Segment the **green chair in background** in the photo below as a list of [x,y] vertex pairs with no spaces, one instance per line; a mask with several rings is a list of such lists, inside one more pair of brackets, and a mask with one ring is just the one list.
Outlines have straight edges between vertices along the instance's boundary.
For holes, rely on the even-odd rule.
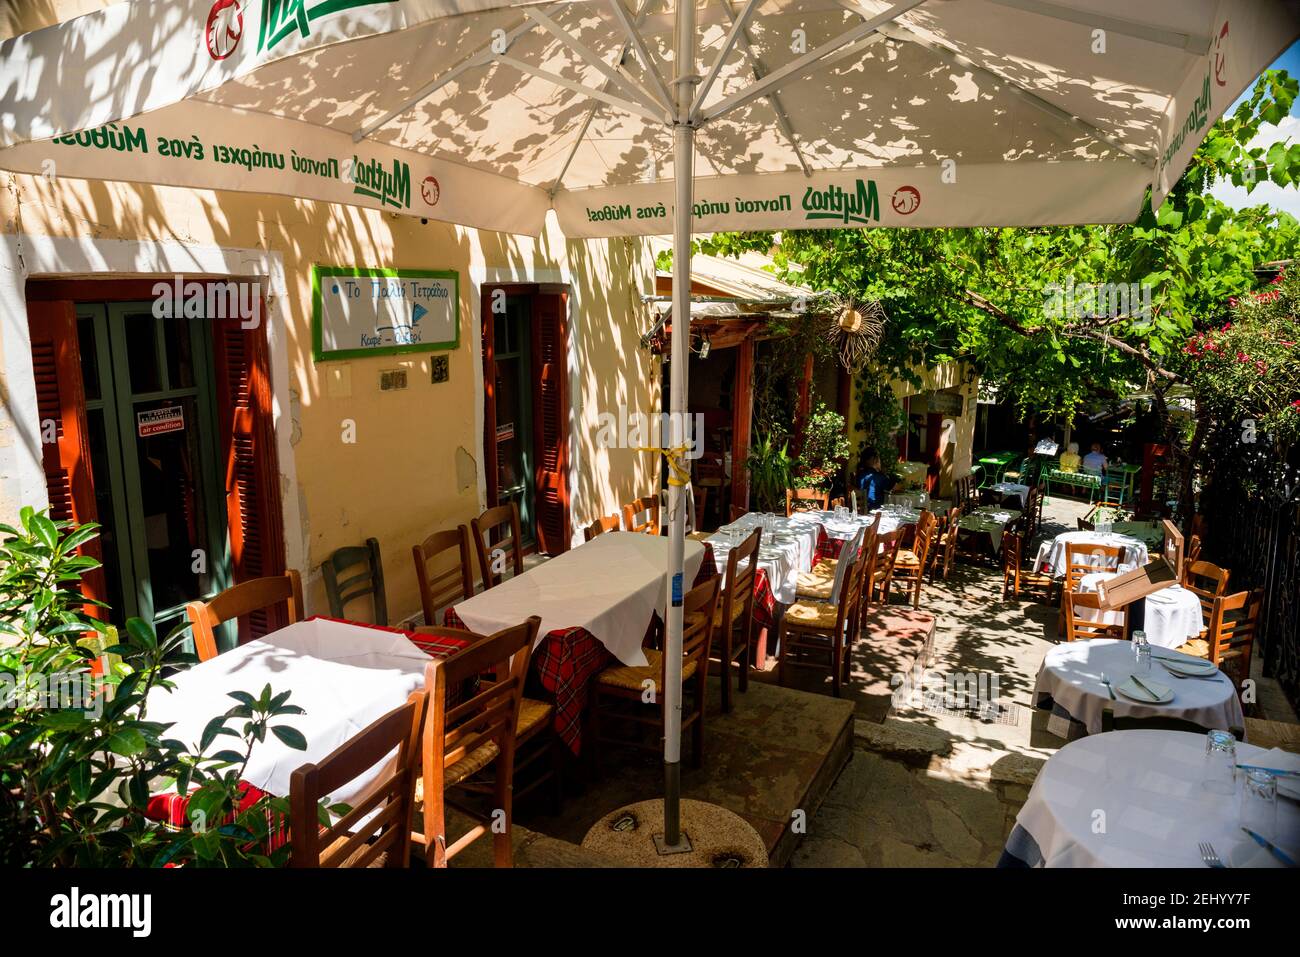
[[369,595],[373,599],[373,624],[388,626],[388,616],[384,578],[378,540],[369,537],[363,546],[347,546],[337,550],[321,565],[331,617],[346,618],[345,609],[351,602]]

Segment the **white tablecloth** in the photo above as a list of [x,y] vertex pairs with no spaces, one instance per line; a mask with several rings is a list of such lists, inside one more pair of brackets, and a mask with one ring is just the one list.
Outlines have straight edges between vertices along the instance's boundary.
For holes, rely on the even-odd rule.
[[990,486],[991,490],[1002,496],[1017,496],[1020,501],[1022,510],[1025,507],[1029,491],[1029,486],[1017,483],[1001,482]]
[[1201,661],[1164,648],[1154,653],[1150,675],[1137,676],[1170,688],[1174,694],[1173,700],[1165,704],[1138,702],[1118,692],[1113,703],[1100,677],[1105,674],[1115,689],[1135,672],[1135,660],[1131,644],[1128,640],[1094,639],[1059,644],[1048,651],[1039,669],[1035,689],[1035,704],[1042,695],[1048,695],[1073,718],[1085,726],[1090,735],[1102,732],[1102,710],[1110,702],[1116,715],[1142,717],[1158,715],[1189,720],[1209,729],[1244,727],[1244,714],[1231,680],[1220,671],[1214,679],[1176,678],[1162,666],[1157,655]]
[[[635,666],[647,663],[641,646],[653,614],[663,615],[666,605],[665,575],[669,538],[629,532],[608,532],[455,605],[456,616],[472,631],[489,634],[521,622],[535,614],[542,619],[537,641],[552,631],[576,627],[587,630],[624,664]],[[684,590],[689,590],[703,562],[704,545],[689,539],[685,543]]]
[[[1202,735],[1168,731],[1130,730],[1080,738],[1059,750],[1040,771],[1016,822],[1037,844],[1046,867],[1184,867],[1204,869],[1196,844],[1210,842],[1225,861],[1237,846],[1249,840],[1240,828],[1237,797],[1216,794],[1202,788],[1206,739]],[[1294,857],[1300,850],[1300,810],[1294,802],[1279,800],[1275,842]],[[1241,742],[1237,746],[1237,762],[1272,766],[1273,753]]]
[[961,517],[958,522],[959,528],[971,532],[989,534],[995,552],[1000,552],[1001,540],[1007,526],[1021,516],[1020,511],[992,506],[985,506],[974,510],[970,513]]
[[[1041,572],[1048,572],[1054,577],[1063,577],[1066,570],[1066,543],[1118,545],[1124,546],[1123,562],[1136,567],[1147,565],[1149,559],[1147,547],[1143,542],[1131,537],[1114,533],[1104,535],[1089,531],[1070,531],[1057,535],[1053,540],[1043,542],[1036,557],[1035,568]],[[1115,570],[1115,565],[1109,564],[1107,570]]]
[[[798,574],[811,568],[815,554],[818,537],[818,524],[812,521],[798,521],[780,516],[767,516],[775,521],[777,528],[775,532],[764,531],[760,542],[759,567],[764,570],[777,601],[783,604],[795,602]],[[709,537],[719,572],[725,573],[727,558],[733,543],[738,544],[761,524],[764,516],[760,513],[746,513],[734,523],[723,527]]]
[[[174,724],[166,734],[196,748],[208,722],[237,704],[227,693],[242,690],[257,697],[268,683],[276,693],[291,691],[289,703],[303,708],[305,713],[276,720],[301,732],[307,740],[307,751],[292,750],[272,735],[254,745],[242,778],[254,786],[278,796],[288,796],[291,773],[304,764],[318,761],[375,720],[404,703],[411,692],[424,687],[424,672],[431,659],[401,634],[355,625],[317,619],[296,623],[200,663],[174,677],[175,690],[154,689],[147,698],[147,719]],[[380,765],[332,795],[335,801],[354,804],[388,768]],[[210,750],[230,747],[234,739],[222,736]],[[237,729],[243,724],[237,719],[230,724]]]
[[[1178,585],[1172,585],[1143,598],[1144,614],[1143,628],[1151,645],[1172,649],[1177,648],[1188,640],[1197,637],[1206,626],[1199,598],[1195,593]],[[1123,625],[1125,620],[1124,610],[1102,611],[1093,609],[1077,608],[1076,613],[1080,619]],[[1079,591],[1096,592],[1098,582],[1110,580],[1118,575],[1114,572],[1098,572],[1084,575],[1080,581]]]

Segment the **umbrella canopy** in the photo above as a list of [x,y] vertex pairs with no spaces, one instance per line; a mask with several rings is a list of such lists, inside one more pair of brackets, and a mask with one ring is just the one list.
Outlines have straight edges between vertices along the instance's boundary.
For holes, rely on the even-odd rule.
[[[541,4],[477,0],[136,0],[9,40],[0,49],[0,167],[39,174],[54,159],[59,175],[281,194],[371,207],[508,232],[536,234],[553,206],[568,237],[671,233],[674,201],[675,0],[595,0]],[[693,227],[700,231],[841,226],[1017,225],[1132,221],[1149,186],[1158,205],[1212,121],[1298,33],[1293,6],[1262,0],[786,0],[697,0],[692,124],[698,128]]]
[[[21,172],[279,194],[369,207],[510,232],[537,234],[551,209],[570,238],[673,233],[675,316],[689,315],[691,231],[881,226],[1019,225],[1132,221],[1149,191],[1158,206],[1215,118],[1300,32],[1294,4],[1259,0],[731,0],[579,0],[536,4],[492,0],[136,0],[0,44],[0,167]],[[672,357],[667,641],[665,682],[665,846],[678,846],[677,794],[680,720],[688,322],[674,323]]]

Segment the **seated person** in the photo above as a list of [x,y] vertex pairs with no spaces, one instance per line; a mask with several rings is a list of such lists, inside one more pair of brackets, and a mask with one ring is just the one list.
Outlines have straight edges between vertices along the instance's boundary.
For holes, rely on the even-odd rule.
[[1098,473],[1103,473],[1106,469],[1108,462],[1107,458],[1103,451],[1101,443],[1095,441],[1091,447],[1091,451],[1082,459],[1082,466],[1085,470]]
[[886,496],[895,484],[894,479],[881,470],[881,458],[874,450],[868,450],[865,459],[866,470],[859,480],[858,485],[866,500],[867,510],[873,510],[883,505]]
[[1078,472],[1081,463],[1081,459],[1078,453],[1079,449],[1078,443],[1071,442],[1068,447],[1068,451],[1064,453],[1060,456],[1059,467],[1060,471],[1067,472]]

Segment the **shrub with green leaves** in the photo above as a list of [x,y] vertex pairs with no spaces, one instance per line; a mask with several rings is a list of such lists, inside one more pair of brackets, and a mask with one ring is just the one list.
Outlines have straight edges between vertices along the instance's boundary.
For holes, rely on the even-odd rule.
[[[179,626],[161,640],[142,619],[128,619],[122,634],[91,613],[104,606],[84,597],[81,577],[100,566],[97,560],[76,550],[98,536],[98,526],[53,521],[43,512],[23,508],[19,528],[0,524],[0,563],[0,866],[154,867],[180,863],[203,866],[276,866],[288,857],[287,845],[267,854],[268,837],[287,826],[287,799],[268,796],[246,801],[242,773],[252,749],[270,731],[289,747],[305,749],[303,735],[278,720],[302,710],[288,703],[289,694],[232,692],[233,707],[208,723],[196,754],[167,734],[167,725],[147,720],[146,699],[153,689],[173,687],[167,676],[194,662],[184,651],[185,627]],[[189,828],[170,829],[144,817],[149,796],[169,788],[188,795]],[[218,743],[233,737],[238,742],[214,751]]]
[[801,488],[830,489],[835,477],[846,464],[850,454],[850,445],[847,435],[844,417],[819,402],[805,424],[802,448],[796,464],[795,485]]

